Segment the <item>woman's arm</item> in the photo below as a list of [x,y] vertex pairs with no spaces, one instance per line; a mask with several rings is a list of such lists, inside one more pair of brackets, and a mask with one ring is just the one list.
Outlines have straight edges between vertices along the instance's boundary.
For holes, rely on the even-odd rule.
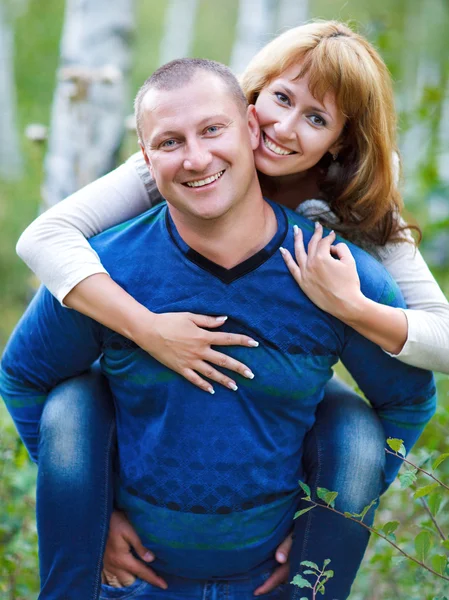
[[109,277],[98,256],[86,239],[139,214],[163,199],[150,176],[143,157],[134,155],[121,167],[77,192],[36,219],[22,235],[17,245],[17,252],[58,300],[132,340],[155,358],[205,391],[214,393],[213,387],[203,376],[235,390],[236,382],[211,366],[217,365],[237,372],[251,379],[253,375],[247,366],[211,348],[212,345],[235,345],[258,346],[257,342],[247,336],[208,331],[203,328],[217,328],[225,321],[212,317],[182,313],[153,314],[129,295]]
[[[309,244],[306,254],[300,229],[295,238],[297,265],[287,250],[284,254],[286,263],[299,285],[315,304],[341,320],[403,362],[417,367],[449,373],[449,306],[447,301],[420,254],[413,244],[404,242],[388,246],[381,256],[382,262],[398,284],[409,308],[405,310],[382,305],[366,298],[361,292],[354,260],[346,244],[331,245],[335,238],[334,233],[322,239],[322,226],[317,223],[316,231]],[[333,257],[341,259],[336,262]]]

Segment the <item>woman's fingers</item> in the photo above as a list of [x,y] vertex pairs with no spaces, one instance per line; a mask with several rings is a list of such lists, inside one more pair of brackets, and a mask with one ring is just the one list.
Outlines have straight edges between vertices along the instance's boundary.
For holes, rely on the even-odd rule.
[[331,251],[333,256],[337,257],[342,263],[347,264],[355,264],[354,258],[347,244],[341,242],[331,247]]
[[318,245],[321,239],[322,239],[323,229],[322,225],[318,222],[315,222],[315,230],[309,242],[308,247],[307,254],[309,259],[314,257],[316,253]]
[[228,356],[217,351],[211,349],[206,355],[205,360],[216,365],[238,373],[244,377],[249,379],[253,379],[254,375],[250,369],[244,364]]
[[284,248],[280,248],[280,251],[289,270],[291,274],[294,278],[298,285],[301,285],[301,270],[298,265],[294,260],[291,254],[288,250]]
[[259,346],[259,342],[250,337],[245,335],[232,333],[222,332],[208,332],[209,334],[206,339],[208,344],[213,345],[231,346],[232,345],[255,347]]
[[102,572],[102,582],[112,587],[118,588],[131,586],[135,582],[136,577],[130,573],[121,570],[117,570],[113,573],[104,568]]
[[180,374],[191,383],[206,392],[212,394],[216,393],[212,385],[200,376],[197,372],[192,369],[186,369],[180,373]]
[[298,263],[299,268],[305,270],[307,263],[307,253],[305,249],[302,230],[295,224],[294,228],[294,242],[295,256]]

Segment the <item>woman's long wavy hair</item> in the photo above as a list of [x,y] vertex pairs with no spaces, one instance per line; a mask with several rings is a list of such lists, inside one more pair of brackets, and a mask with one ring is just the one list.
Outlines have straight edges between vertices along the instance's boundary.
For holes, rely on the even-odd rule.
[[404,205],[397,184],[399,172],[398,149],[396,143],[396,115],[390,74],[382,58],[367,40],[342,23],[334,21],[316,21],[286,31],[265,46],[251,61],[240,79],[242,87],[249,103],[254,105],[261,90],[288,68],[298,64],[298,78],[309,75],[311,94],[321,102],[328,91],[334,92],[337,105],[346,118],[336,165],[332,168],[332,158],[328,152],[319,163],[324,174],[319,184],[332,210],[340,220],[340,226],[332,226],[350,239],[359,239],[361,234],[367,241],[381,246],[392,240],[404,240],[403,229],[399,216]]

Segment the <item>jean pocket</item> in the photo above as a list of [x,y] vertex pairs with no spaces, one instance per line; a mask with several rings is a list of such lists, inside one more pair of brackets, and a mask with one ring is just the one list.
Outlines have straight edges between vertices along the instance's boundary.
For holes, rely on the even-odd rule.
[[125,587],[116,587],[110,586],[106,584],[102,584],[101,587],[100,600],[122,600],[135,597],[144,592],[147,587],[153,587],[148,583],[138,578],[130,585]]

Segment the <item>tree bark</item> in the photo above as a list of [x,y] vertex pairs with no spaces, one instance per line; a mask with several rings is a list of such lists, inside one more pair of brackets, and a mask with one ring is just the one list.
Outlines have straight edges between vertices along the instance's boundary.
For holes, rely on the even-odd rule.
[[21,153],[16,111],[17,102],[14,76],[13,47],[13,26],[6,13],[5,5],[0,0],[0,177],[12,180],[20,178],[23,172],[23,161]]
[[45,161],[45,178],[42,193],[44,210],[110,170],[114,166],[115,158],[124,134],[124,123],[128,101],[128,76],[131,59],[131,36],[133,29],[133,0],[67,0],[57,84],[53,102],[48,151]]
[[160,47],[160,65],[164,64],[176,58],[180,58],[188,56],[191,51],[194,35],[196,17],[198,9],[199,0],[170,0],[166,10],[164,34]]

